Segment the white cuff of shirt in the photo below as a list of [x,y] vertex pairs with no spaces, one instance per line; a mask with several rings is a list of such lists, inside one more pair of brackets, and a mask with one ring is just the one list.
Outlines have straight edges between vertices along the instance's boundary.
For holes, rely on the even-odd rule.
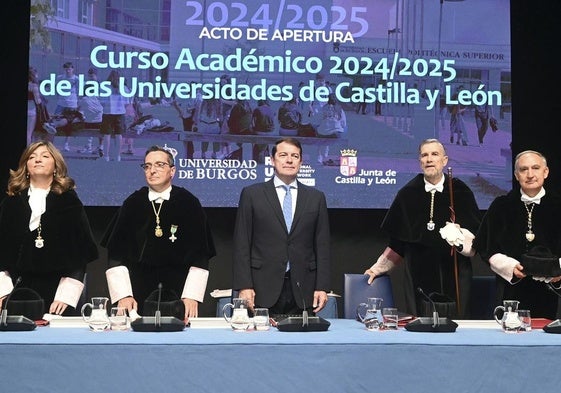
[[14,287],[13,284],[12,280],[10,276],[7,272],[8,271],[1,271],[0,274],[0,298],[6,296],[12,292]]
[[192,266],[190,267],[188,275],[186,279],[181,298],[187,298],[195,300],[199,302],[203,302],[204,296],[206,289],[209,274],[208,270]]
[[75,308],[77,305],[83,290],[84,284],[80,281],[76,279],[68,277],[62,277],[59,282],[55,295],[54,300],[62,302]]
[[132,285],[130,279],[128,268],[125,266],[117,266],[106,270],[106,275],[108,286],[110,296],[112,304],[117,302],[122,299],[129,296],[133,296]]
[[514,276],[513,272],[516,265],[519,263],[516,259],[509,257],[505,254],[497,253],[490,257],[489,260],[490,266],[493,271],[494,272],[510,283]]

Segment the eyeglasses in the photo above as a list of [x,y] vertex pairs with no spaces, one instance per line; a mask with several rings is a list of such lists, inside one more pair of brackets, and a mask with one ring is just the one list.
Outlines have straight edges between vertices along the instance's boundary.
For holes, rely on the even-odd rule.
[[170,164],[165,162],[158,161],[153,164],[150,163],[146,163],[140,164],[140,167],[145,171],[149,171],[153,168],[157,171],[163,171],[166,166],[171,166]]

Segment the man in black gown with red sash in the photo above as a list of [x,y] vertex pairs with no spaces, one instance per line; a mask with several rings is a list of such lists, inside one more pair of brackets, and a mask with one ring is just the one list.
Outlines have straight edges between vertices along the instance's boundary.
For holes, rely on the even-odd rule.
[[[423,296],[416,291],[420,288],[427,294],[441,294],[440,298],[450,299],[452,303],[459,301],[459,308],[456,303],[439,310],[440,316],[457,317],[465,318],[469,313],[468,309],[472,272],[470,257],[474,254],[471,245],[475,233],[480,223],[480,212],[473,194],[467,185],[459,179],[450,177],[442,172],[448,161],[444,146],[436,139],[427,139],[420,144],[419,151],[420,166],[423,173],[416,176],[399,190],[382,223],[382,227],[389,235],[389,244],[372,267],[366,270],[370,284],[378,276],[388,272],[397,265],[405,261],[405,280],[403,285],[408,313],[419,316],[428,316],[433,314],[431,308],[426,309]],[[459,290],[456,292],[456,280],[455,267],[457,263]]]

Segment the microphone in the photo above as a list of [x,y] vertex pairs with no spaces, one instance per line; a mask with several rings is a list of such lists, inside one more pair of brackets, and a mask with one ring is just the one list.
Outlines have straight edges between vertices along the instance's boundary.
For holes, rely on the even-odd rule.
[[543,327],[543,330],[548,333],[561,334],[561,319],[556,319]]
[[[556,319],[543,327],[543,330],[548,333],[561,334],[561,319]],[[561,298],[561,294],[550,284],[552,283],[548,283],[547,288],[556,295]]]
[[433,309],[433,317],[419,317],[405,325],[405,330],[416,332],[455,332],[458,325],[457,323],[445,317],[439,317],[435,303],[419,286],[416,291],[431,304]]
[[159,327],[161,327],[161,313],[160,309],[161,303],[162,285],[161,281],[158,285],[158,293],[157,308],[155,314],[155,325]]
[[557,296],[561,298],[561,295],[555,287],[551,283],[547,283],[547,288]]
[[318,316],[309,316],[306,307],[305,299],[301,287],[300,282],[295,282],[298,289],[298,293],[301,298],[303,307],[302,317],[288,317],[282,320],[277,323],[277,328],[279,331],[290,332],[302,332],[323,331],[327,331],[330,325],[330,322]]
[[301,298],[303,306],[302,318],[303,322],[303,326],[307,326],[308,324],[308,313],[305,302],[305,298],[302,291],[301,286],[299,281],[298,280],[296,284],[298,289],[299,295]]
[[423,288],[418,287],[417,290],[432,306],[433,310],[433,328],[439,326],[439,315],[436,309],[436,306],[434,302],[422,289]]
[[7,308],[10,299],[15,290],[22,281],[21,276],[17,278],[13,288],[11,292],[6,297],[3,303],[2,308],[0,312],[0,331],[29,331],[34,330],[36,326],[35,322],[26,317],[22,315],[14,316],[9,316]]
[[163,285],[159,282],[158,287],[158,295],[156,309],[155,313],[153,317],[141,317],[131,322],[131,327],[133,331],[144,332],[172,332],[184,330],[185,324],[183,320],[173,316],[161,316],[161,310],[160,310],[162,290]]

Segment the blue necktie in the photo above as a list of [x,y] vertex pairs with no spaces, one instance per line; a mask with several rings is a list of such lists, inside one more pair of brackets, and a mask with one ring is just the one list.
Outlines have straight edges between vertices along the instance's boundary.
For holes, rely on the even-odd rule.
[[[290,232],[292,221],[292,197],[290,189],[290,186],[286,185],[282,185],[286,192],[283,202],[283,214],[287,228],[288,232]],[[287,261],[286,271],[290,271],[290,263],[291,262]]]
[[292,221],[292,194],[291,196],[290,186],[286,185],[281,186],[285,189],[286,193],[283,202],[283,214],[288,231],[290,232]]

